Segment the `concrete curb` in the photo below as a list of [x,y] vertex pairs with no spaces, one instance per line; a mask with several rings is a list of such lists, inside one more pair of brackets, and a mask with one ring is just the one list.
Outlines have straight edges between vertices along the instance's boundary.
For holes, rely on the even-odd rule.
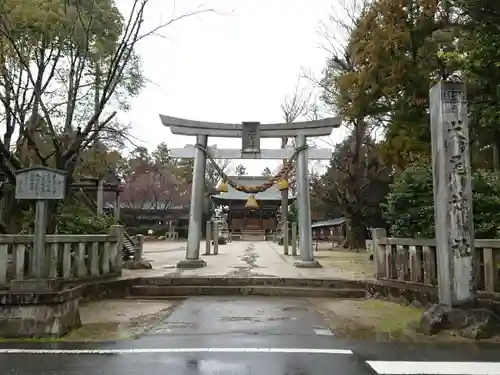
[[367,292],[363,289],[338,289],[295,287],[257,286],[162,286],[139,285],[132,287],[131,297],[140,297],[153,298],[157,297],[204,296],[262,296],[285,297],[305,297],[344,298],[367,298]]
[[383,298],[409,304],[417,301],[424,306],[436,303],[437,295],[435,288],[424,286],[406,285],[398,285],[390,282],[378,281],[336,279],[316,279],[265,277],[236,277],[210,276],[208,277],[161,277],[141,278],[137,280],[130,290],[131,295],[152,297],[157,296],[161,297],[169,295],[177,296],[216,295],[267,295],[293,297],[358,298]]
[[203,277],[199,276],[193,277],[153,277],[139,278],[136,285],[167,286],[210,286],[214,287],[221,286],[264,286],[287,287],[301,287],[324,288],[349,289],[365,289],[365,285],[364,281],[339,279],[318,279],[296,278],[262,277],[236,277],[214,276]]
[[[111,280],[104,280],[72,286],[80,286],[83,300],[94,300],[110,298],[125,298],[132,295],[135,287],[142,286],[176,288],[183,287],[185,292],[190,291],[186,296],[205,295],[224,295],[224,292],[234,296],[237,290],[242,295],[256,295],[291,296],[304,296],[327,297],[330,293],[334,296],[351,293],[360,298],[362,292],[368,298],[388,299],[410,304],[418,301],[422,306],[426,306],[437,303],[437,287],[418,285],[402,282],[365,280],[325,279],[288,278],[262,277],[237,277],[209,276],[207,277],[162,277],[122,278]],[[498,293],[494,294],[479,292],[479,304],[500,314],[500,301]],[[272,287],[276,291],[271,291]]]

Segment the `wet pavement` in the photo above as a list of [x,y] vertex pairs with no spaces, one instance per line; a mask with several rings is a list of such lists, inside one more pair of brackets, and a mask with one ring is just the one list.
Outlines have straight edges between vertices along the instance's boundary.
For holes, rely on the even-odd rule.
[[178,304],[162,322],[139,339],[105,343],[50,343],[32,342],[0,344],[0,369],[2,374],[45,375],[95,375],[102,374],[111,375],[154,374],[185,375],[248,375],[252,374],[279,375],[318,375],[429,374],[463,374],[500,375],[499,346],[494,345],[450,344],[439,345],[402,343],[379,343],[372,341],[352,341],[340,338],[308,300],[297,298],[245,297],[191,297]]
[[135,343],[143,347],[158,347],[168,342],[169,347],[242,347],[329,348],[344,349],[344,344],[334,336],[325,320],[306,299],[294,298],[249,297],[194,297],[186,300],[176,308],[166,320]]
[[259,375],[263,374],[270,375],[278,374],[289,375],[326,374],[361,375],[365,373],[364,364],[360,363],[352,356],[293,354],[239,354],[229,353],[213,354],[197,353],[183,355],[167,354],[115,355],[95,355],[91,357],[78,355],[57,355],[57,361],[50,355],[33,355],[28,358],[19,359],[19,355],[10,355],[0,361],[0,365],[3,374],[49,375],[62,374],[82,375],[93,374],[119,375],[136,374],[158,374],[187,375],[202,374],[241,375],[252,374]]

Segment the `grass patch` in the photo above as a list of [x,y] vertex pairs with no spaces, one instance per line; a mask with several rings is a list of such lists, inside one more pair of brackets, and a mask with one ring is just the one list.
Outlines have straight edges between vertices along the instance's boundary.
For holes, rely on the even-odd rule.
[[422,314],[422,310],[411,306],[407,306],[391,302],[373,299],[367,300],[360,303],[361,307],[370,311],[374,312],[378,319],[378,321],[374,327],[376,332],[385,332],[389,334],[406,331],[411,326],[420,320]]
[[379,340],[402,339],[406,339],[414,337],[416,333],[413,327],[420,319],[423,310],[410,306],[402,305],[394,302],[372,299],[361,300],[349,299],[345,300],[325,299],[314,299],[313,303],[317,308],[319,312],[327,318],[330,324],[330,328],[339,336],[354,339],[374,339]]
[[63,338],[52,338],[48,337],[44,338],[40,337],[41,338],[20,338],[16,339],[2,338],[0,336],[0,343],[10,343],[17,342],[38,343],[46,343],[59,342],[64,341]]

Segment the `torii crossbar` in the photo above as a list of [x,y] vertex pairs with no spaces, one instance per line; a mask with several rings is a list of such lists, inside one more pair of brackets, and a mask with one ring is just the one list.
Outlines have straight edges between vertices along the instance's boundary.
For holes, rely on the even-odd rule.
[[298,207],[300,261],[294,264],[298,267],[320,267],[319,263],[314,260],[311,223],[310,198],[308,175],[308,160],[330,160],[332,150],[313,148],[307,150],[307,137],[329,136],[332,130],[339,127],[342,121],[340,117],[327,118],[319,120],[289,123],[263,124],[256,122],[244,122],[240,124],[205,122],[160,115],[163,125],[169,127],[172,133],[178,135],[196,136],[196,144],[201,147],[190,146],[170,150],[172,156],[178,158],[194,158],[192,189],[186,258],[176,265],[180,268],[196,268],[203,267],[207,264],[199,258],[199,254],[202,228],[202,214],[204,187],[204,178],[206,166],[206,153],[202,150],[207,148],[208,137],[219,137],[242,138],[242,150],[232,149],[221,149],[211,146],[208,150],[214,158],[255,159],[287,159],[296,151],[292,148],[265,150],[260,150],[260,138],[271,138],[294,137],[299,151],[296,158],[297,196]]
[[[216,145],[208,146],[208,150],[213,159],[258,159],[279,160],[288,159],[294,155],[295,148],[291,147],[287,147],[283,149],[261,149],[259,153],[255,153],[247,154],[243,153],[238,149],[218,149]],[[174,148],[170,149],[171,156],[175,158],[187,158],[194,159],[196,154],[196,145],[187,145],[183,148]],[[308,158],[315,160],[330,160],[332,155],[332,149],[323,148],[309,147],[308,152]]]

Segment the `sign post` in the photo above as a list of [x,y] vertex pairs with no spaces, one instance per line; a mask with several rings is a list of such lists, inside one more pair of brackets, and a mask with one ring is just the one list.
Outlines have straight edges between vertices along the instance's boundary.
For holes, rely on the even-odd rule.
[[15,198],[21,200],[36,200],[36,208],[34,228],[34,236],[33,251],[31,265],[31,274],[36,278],[43,278],[45,275],[45,240],[47,221],[47,205],[49,200],[61,200],[65,198],[66,176],[66,171],[53,169],[41,166],[37,166],[31,168],[23,169],[16,172],[16,185]]

